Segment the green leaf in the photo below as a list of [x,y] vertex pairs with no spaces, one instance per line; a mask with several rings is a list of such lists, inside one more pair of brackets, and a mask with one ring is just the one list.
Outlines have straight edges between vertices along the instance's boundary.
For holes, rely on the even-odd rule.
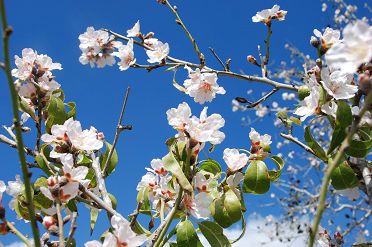
[[352,114],[351,109],[347,102],[345,101],[338,101],[337,104],[338,106],[336,114],[336,124],[332,137],[331,143],[327,152],[329,154],[333,152],[342,142],[345,138],[347,133],[346,134],[347,129],[352,123]]
[[284,162],[282,158],[278,156],[271,156],[270,158],[274,161],[277,167],[277,170],[270,170],[268,171],[269,177],[272,182],[277,180],[280,176],[284,167]]
[[210,207],[210,210],[213,217],[218,224],[224,228],[227,228],[241,219],[242,215],[241,205],[240,201],[233,191],[232,190],[228,190],[224,195],[217,199],[213,201],[213,202]]
[[112,206],[113,209],[115,210],[117,206],[117,201],[116,197],[112,194],[111,193],[107,193],[108,196],[111,202]]
[[72,116],[74,120],[75,118],[76,120],[76,103],[74,102],[68,102],[67,105],[69,109],[69,112],[67,114],[67,119],[71,118]]
[[65,106],[62,100],[51,95],[50,100],[47,108],[47,112],[48,116],[45,125],[46,123],[46,132],[50,132],[51,127],[56,124],[62,124],[65,122],[67,115],[66,116]]
[[211,246],[216,247],[227,247],[231,246],[230,242],[229,241],[225,235],[223,234],[223,230],[221,226],[214,222],[209,221],[205,221],[203,222],[198,222],[198,223],[200,230],[207,240]]
[[20,110],[30,115],[32,119],[36,120],[36,116],[33,108],[21,97],[19,97],[19,106]]
[[355,187],[358,183],[358,179],[355,173],[351,167],[350,167],[346,161],[345,161],[339,165],[338,166],[332,173],[331,178],[332,179],[331,183],[336,190],[341,190]]
[[372,139],[369,133],[368,132],[370,131],[365,131],[361,129],[358,132],[359,140],[354,140],[356,139],[351,140],[349,145],[345,152],[347,154],[353,157],[362,158],[368,155],[370,152],[372,145]]
[[90,236],[92,236],[93,231],[98,218],[98,215],[99,213],[97,209],[90,209]]
[[193,190],[193,188],[183,172],[180,166],[177,161],[174,157],[171,151],[166,156],[164,156],[162,160],[163,160],[165,169],[171,172],[178,180],[178,182],[182,188],[190,192],[194,191]]
[[267,192],[269,190],[270,186],[270,180],[268,172],[266,165],[263,161],[256,160],[251,162],[246,171],[245,174],[243,185],[243,191],[246,193],[263,194]]
[[199,167],[200,169],[213,174],[215,175],[220,172],[221,172],[221,165],[216,161],[212,159],[208,159],[202,163]]
[[52,174],[50,171],[50,170],[45,161],[43,155],[39,154],[36,157],[35,155],[35,160],[41,169],[49,176],[53,175]]
[[149,197],[149,187],[144,187],[140,189],[137,196],[137,203],[142,202],[142,205],[140,209],[140,213],[147,214],[147,215],[151,215],[151,209]]
[[53,203],[49,198],[45,197],[43,193],[39,192],[38,192],[34,194],[33,203],[34,201],[34,206],[40,209],[43,209],[41,208],[47,209],[53,206]]
[[298,118],[291,116],[288,118],[295,124],[299,126],[303,125],[302,124],[301,120]]
[[176,227],[177,245],[179,247],[197,247],[202,246],[202,245],[195,230],[193,224],[188,220],[187,220],[179,222]]
[[14,209],[15,211],[19,217],[25,220],[30,220],[28,210],[26,206],[23,206],[19,199],[17,199],[14,204]]
[[[113,153],[109,162],[108,163],[107,167],[106,174],[109,175],[114,171],[116,166],[118,162],[118,156],[115,148],[113,152]],[[106,146],[106,150],[105,152],[102,156],[101,163],[101,169],[104,169],[104,166],[107,160],[109,153],[112,148],[112,146],[110,143],[106,142],[105,141]]]
[[327,161],[328,159],[326,154],[322,147],[319,145],[313,137],[311,133],[310,127],[308,125],[305,129],[304,137],[307,145],[313,150],[318,157],[324,161]]

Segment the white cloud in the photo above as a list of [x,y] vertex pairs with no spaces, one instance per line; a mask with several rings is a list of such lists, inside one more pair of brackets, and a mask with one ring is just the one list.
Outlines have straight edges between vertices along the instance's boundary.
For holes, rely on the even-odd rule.
[[[233,244],[233,247],[261,246],[266,247],[302,247],[306,246],[307,235],[305,231],[301,234],[297,234],[297,224],[292,224],[289,222],[278,222],[278,224],[274,223],[278,220],[274,217],[271,218],[271,224],[266,225],[267,221],[264,217],[260,216],[253,217],[249,217],[247,221],[247,228],[244,236],[237,243]],[[230,229],[225,229],[224,232],[226,236],[230,239],[236,239],[241,233],[241,228],[232,228]],[[291,241],[280,242],[279,237],[275,237],[276,227],[281,227],[280,231],[283,238],[287,239],[289,236],[291,239]],[[204,246],[210,246],[204,237],[200,235],[200,238]],[[300,221],[303,223],[308,222],[307,218]]]

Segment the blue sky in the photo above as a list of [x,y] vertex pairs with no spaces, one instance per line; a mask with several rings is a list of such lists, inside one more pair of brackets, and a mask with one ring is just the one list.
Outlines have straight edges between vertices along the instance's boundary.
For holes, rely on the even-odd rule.
[[[119,200],[118,210],[126,215],[132,212],[135,207],[136,187],[151,159],[164,156],[167,150],[164,141],[176,133],[167,123],[165,111],[184,101],[189,103],[195,115],[199,115],[202,106],[193,102],[187,95],[183,95],[172,86],[172,74],[161,69],[149,73],[143,70],[130,69],[124,72],[119,71],[117,66],[94,69],[80,64],[78,60],[80,54],[78,37],[89,25],[98,28],[108,28],[124,34],[139,18],[143,32],[154,31],[157,38],[170,44],[171,56],[197,62],[197,58],[189,41],[179,26],[175,24],[173,16],[168,9],[154,1],[52,1],[6,1],[9,24],[13,26],[14,32],[11,38],[11,55],[20,54],[22,49],[29,47],[52,57],[54,61],[62,63],[63,71],[55,71],[56,80],[62,85],[67,101],[75,101],[77,105],[77,117],[81,122],[84,129],[94,126],[105,134],[108,141],[112,142],[116,124],[126,87],[130,85],[132,89],[124,119],[124,124],[133,124],[134,130],[123,133],[118,144],[119,162],[116,171],[107,181],[108,188]],[[305,52],[315,55],[309,44],[309,38],[314,28],[321,29],[329,23],[330,17],[321,13],[321,3],[317,1],[269,0],[255,1],[237,0],[233,1],[199,0],[178,1],[171,2],[178,6],[179,12],[198,43],[206,58],[209,67],[220,68],[207,48],[212,46],[224,60],[228,57],[232,59],[232,70],[249,74],[260,73],[255,67],[247,63],[246,56],[250,54],[256,55],[257,44],[263,44],[267,29],[264,25],[252,23],[251,18],[257,11],[278,4],[288,12],[286,21],[273,23],[271,55],[274,68],[282,60],[289,57],[289,52],[284,49],[284,44],[289,42]],[[241,126],[240,118],[247,113],[233,113],[231,109],[231,100],[237,96],[244,96],[249,88],[254,90],[253,96],[260,97],[260,92],[271,88],[255,83],[241,81],[226,77],[220,77],[219,82],[227,91],[226,95],[217,97],[212,103],[207,104],[210,113],[218,112],[226,119],[226,125],[223,129],[227,136],[224,142],[216,148],[211,157],[222,162],[222,150],[227,147],[249,148],[248,128]],[[4,145],[0,145],[0,153],[2,157],[0,179],[5,181],[13,179],[15,174],[20,172],[16,152]],[[11,123],[9,92],[3,77],[0,87],[0,112],[2,125]],[[269,194],[262,196],[247,195],[247,199],[249,213],[256,211],[264,215],[270,213],[279,214],[275,209],[259,209],[256,205],[271,201]],[[87,211],[83,206],[79,212],[81,216],[77,234],[78,244],[89,239]],[[273,126],[272,121],[266,121],[254,126],[259,132],[273,134],[277,131]],[[109,226],[106,217],[102,213],[93,236],[97,237]],[[145,63],[145,54],[142,49],[136,48],[135,53],[138,62]],[[29,145],[33,146],[34,133],[25,135]],[[182,83],[187,74],[180,71],[177,75],[178,82]],[[0,239],[5,244],[14,241],[15,237],[8,236]],[[254,111],[248,113],[254,118]],[[21,224],[21,229],[27,229]]]

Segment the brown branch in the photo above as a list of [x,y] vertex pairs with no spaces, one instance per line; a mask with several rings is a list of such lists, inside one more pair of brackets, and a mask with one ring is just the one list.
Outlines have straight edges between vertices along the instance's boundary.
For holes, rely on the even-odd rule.
[[315,153],[310,147],[305,144],[301,142],[297,139],[291,135],[289,134],[280,133],[280,137],[281,136],[286,139],[298,145],[299,146],[307,152],[308,152],[313,155],[318,157]]

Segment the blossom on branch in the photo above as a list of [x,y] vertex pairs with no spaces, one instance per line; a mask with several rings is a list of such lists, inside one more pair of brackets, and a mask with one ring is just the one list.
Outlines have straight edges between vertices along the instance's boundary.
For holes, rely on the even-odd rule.
[[327,52],[325,56],[328,66],[334,69],[338,69],[345,73],[351,74],[356,72],[359,66],[364,63],[369,62],[372,58],[372,27],[368,24],[358,19],[355,23],[351,23],[346,26],[343,31],[343,39],[332,46]]
[[275,5],[270,9],[265,9],[256,13],[256,15],[252,17],[252,21],[255,22],[261,22],[269,26],[271,25],[271,20],[276,19],[279,21],[281,21],[285,20],[285,17],[287,13],[287,11],[281,10],[279,5]]
[[147,61],[150,63],[161,63],[168,55],[170,50],[169,47],[168,43],[164,43],[156,39],[152,38],[152,42],[150,46],[153,49],[151,50],[146,50],[146,53],[149,58]]
[[211,102],[216,96],[216,94],[224,94],[226,93],[225,89],[217,84],[217,73],[207,72],[203,69],[201,71],[198,67],[194,72],[190,67],[186,66],[185,67],[188,71],[188,75],[189,79],[185,80],[183,85],[185,86],[186,90],[186,94],[194,98],[194,101],[198,103],[203,104],[206,102]]
[[239,150],[237,149],[232,149],[226,148],[223,152],[223,158],[227,165],[231,171],[237,171],[243,168],[247,165],[249,157],[244,153],[239,153]]
[[320,39],[321,43],[321,47],[325,50],[329,49],[333,44],[338,42],[340,38],[340,32],[339,30],[335,30],[331,28],[327,27],[323,33],[323,35],[318,29],[314,29],[313,31],[314,35]]
[[351,84],[353,80],[353,76],[354,75],[345,73],[339,70],[336,70],[331,72],[329,68],[325,67],[323,67],[321,71],[321,78],[324,88],[327,92],[330,95],[336,99],[336,100],[353,98],[358,90],[357,86]]
[[125,219],[121,218],[115,215],[111,219],[111,224],[113,228],[113,232],[107,232],[104,237],[105,237],[103,243],[95,240],[85,243],[84,247],[119,247],[134,247],[141,246],[147,239],[145,235],[136,235],[132,230],[129,222]]
[[120,71],[127,70],[131,65],[135,64],[136,60],[134,56],[133,45],[133,39],[130,39],[127,44],[127,45],[120,44],[117,48],[118,50],[117,52],[113,52],[112,54],[120,59],[120,62],[118,63]]
[[139,19],[131,29],[127,30],[127,37],[138,37],[136,36],[140,35],[140,24]]

